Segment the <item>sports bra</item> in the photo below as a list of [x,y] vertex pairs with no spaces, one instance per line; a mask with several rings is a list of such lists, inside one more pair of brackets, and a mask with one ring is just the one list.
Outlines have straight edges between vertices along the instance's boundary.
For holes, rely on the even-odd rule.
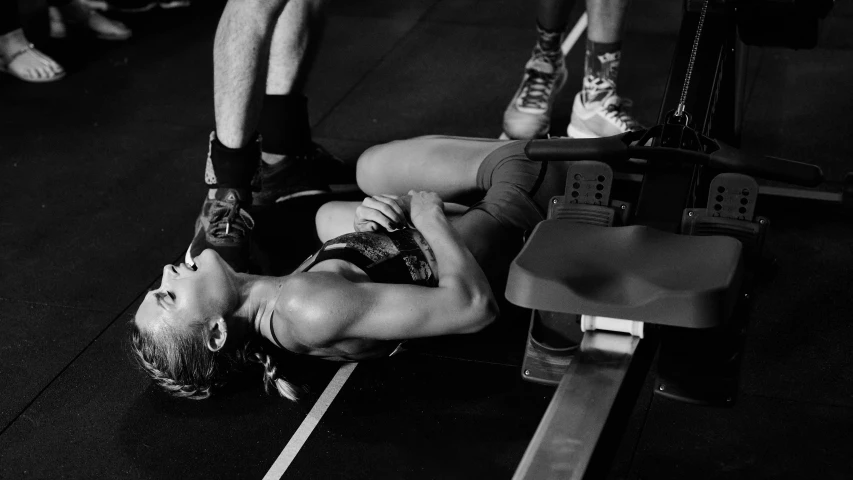
[[350,262],[364,271],[373,282],[384,283],[411,284],[432,287],[437,287],[437,280],[427,259],[424,249],[432,253],[419,231],[415,229],[404,229],[391,232],[357,232],[343,235],[328,241],[309,259],[301,271],[306,271],[324,260],[335,259]]
[[[325,242],[318,251],[303,262],[303,266],[299,271],[304,272],[323,261],[333,259],[347,261],[362,269],[372,282],[379,283],[409,284],[430,287],[437,287],[438,283],[426,255],[432,255],[431,250],[419,231],[415,229],[404,229],[391,232],[357,232],[343,235]],[[287,350],[276,335],[271,315],[269,320],[271,336],[279,348]],[[401,343],[389,356],[401,351]]]

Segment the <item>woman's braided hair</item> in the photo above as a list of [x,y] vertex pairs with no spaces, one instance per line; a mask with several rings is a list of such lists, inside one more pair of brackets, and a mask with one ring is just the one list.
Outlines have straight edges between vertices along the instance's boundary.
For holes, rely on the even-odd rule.
[[165,325],[155,332],[144,331],[139,329],[134,319],[131,323],[131,348],[138,363],[150,376],[154,382],[165,391],[174,396],[198,400],[208,398],[217,391],[223,389],[231,376],[242,371],[250,362],[262,365],[265,391],[269,392],[271,386],[283,397],[293,401],[297,400],[297,389],[289,382],[279,376],[275,362],[261,342],[251,341],[239,348],[229,351],[211,351],[205,346],[207,333],[201,322],[195,323],[182,332]]

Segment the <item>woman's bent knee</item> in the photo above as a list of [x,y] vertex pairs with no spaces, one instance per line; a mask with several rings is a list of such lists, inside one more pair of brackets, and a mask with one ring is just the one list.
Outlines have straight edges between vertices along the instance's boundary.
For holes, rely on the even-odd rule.
[[364,192],[373,194],[378,193],[377,190],[382,184],[380,176],[392,155],[389,154],[392,149],[391,147],[396,141],[388,143],[372,146],[365,150],[359,157],[356,164],[356,180],[359,187]]

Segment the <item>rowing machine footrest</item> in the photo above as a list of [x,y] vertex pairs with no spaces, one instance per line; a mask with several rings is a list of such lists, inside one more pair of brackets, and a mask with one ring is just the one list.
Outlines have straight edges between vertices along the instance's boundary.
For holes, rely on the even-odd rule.
[[594,161],[577,161],[569,163],[567,172],[564,196],[554,196],[549,204],[548,219],[557,219],[598,226],[627,225],[631,210],[629,203],[611,199],[611,192],[614,175],[612,168],[605,163]]
[[768,218],[755,216],[755,207],[759,191],[758,183],[752,178],[746,175],[731,173],[717,175],[711,182],[707,208],[688,208],[683,211],[681,231],[684,235],[702,236],[721,235],[733,237],[742,243],[747,258],[755,258],[760,255],[769,222]]
[[564,220],[591,225],[604,226],[618,226],[627,225],[632,211],[632,206],[630,203],[618,200],[611,200],[609,206],[591,205],[572,203],[565,203],[565,196],[555,196],[549,204],[548,219],[555,219]]
[[538,310],[532,310],[530,325],[521,372],[523,379],[538,383],[557,386],[571,362],[583,336],[580,325],[580,315]]

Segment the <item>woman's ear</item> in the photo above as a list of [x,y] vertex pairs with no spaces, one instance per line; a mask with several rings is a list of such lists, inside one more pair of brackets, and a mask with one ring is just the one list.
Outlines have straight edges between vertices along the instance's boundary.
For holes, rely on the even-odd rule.
[[219,351],[225,344],[227,333],[227,326],[224,318],[219,317],[210,320],[208,325],[209,331],[207,344],[207,348],[213,352]]

